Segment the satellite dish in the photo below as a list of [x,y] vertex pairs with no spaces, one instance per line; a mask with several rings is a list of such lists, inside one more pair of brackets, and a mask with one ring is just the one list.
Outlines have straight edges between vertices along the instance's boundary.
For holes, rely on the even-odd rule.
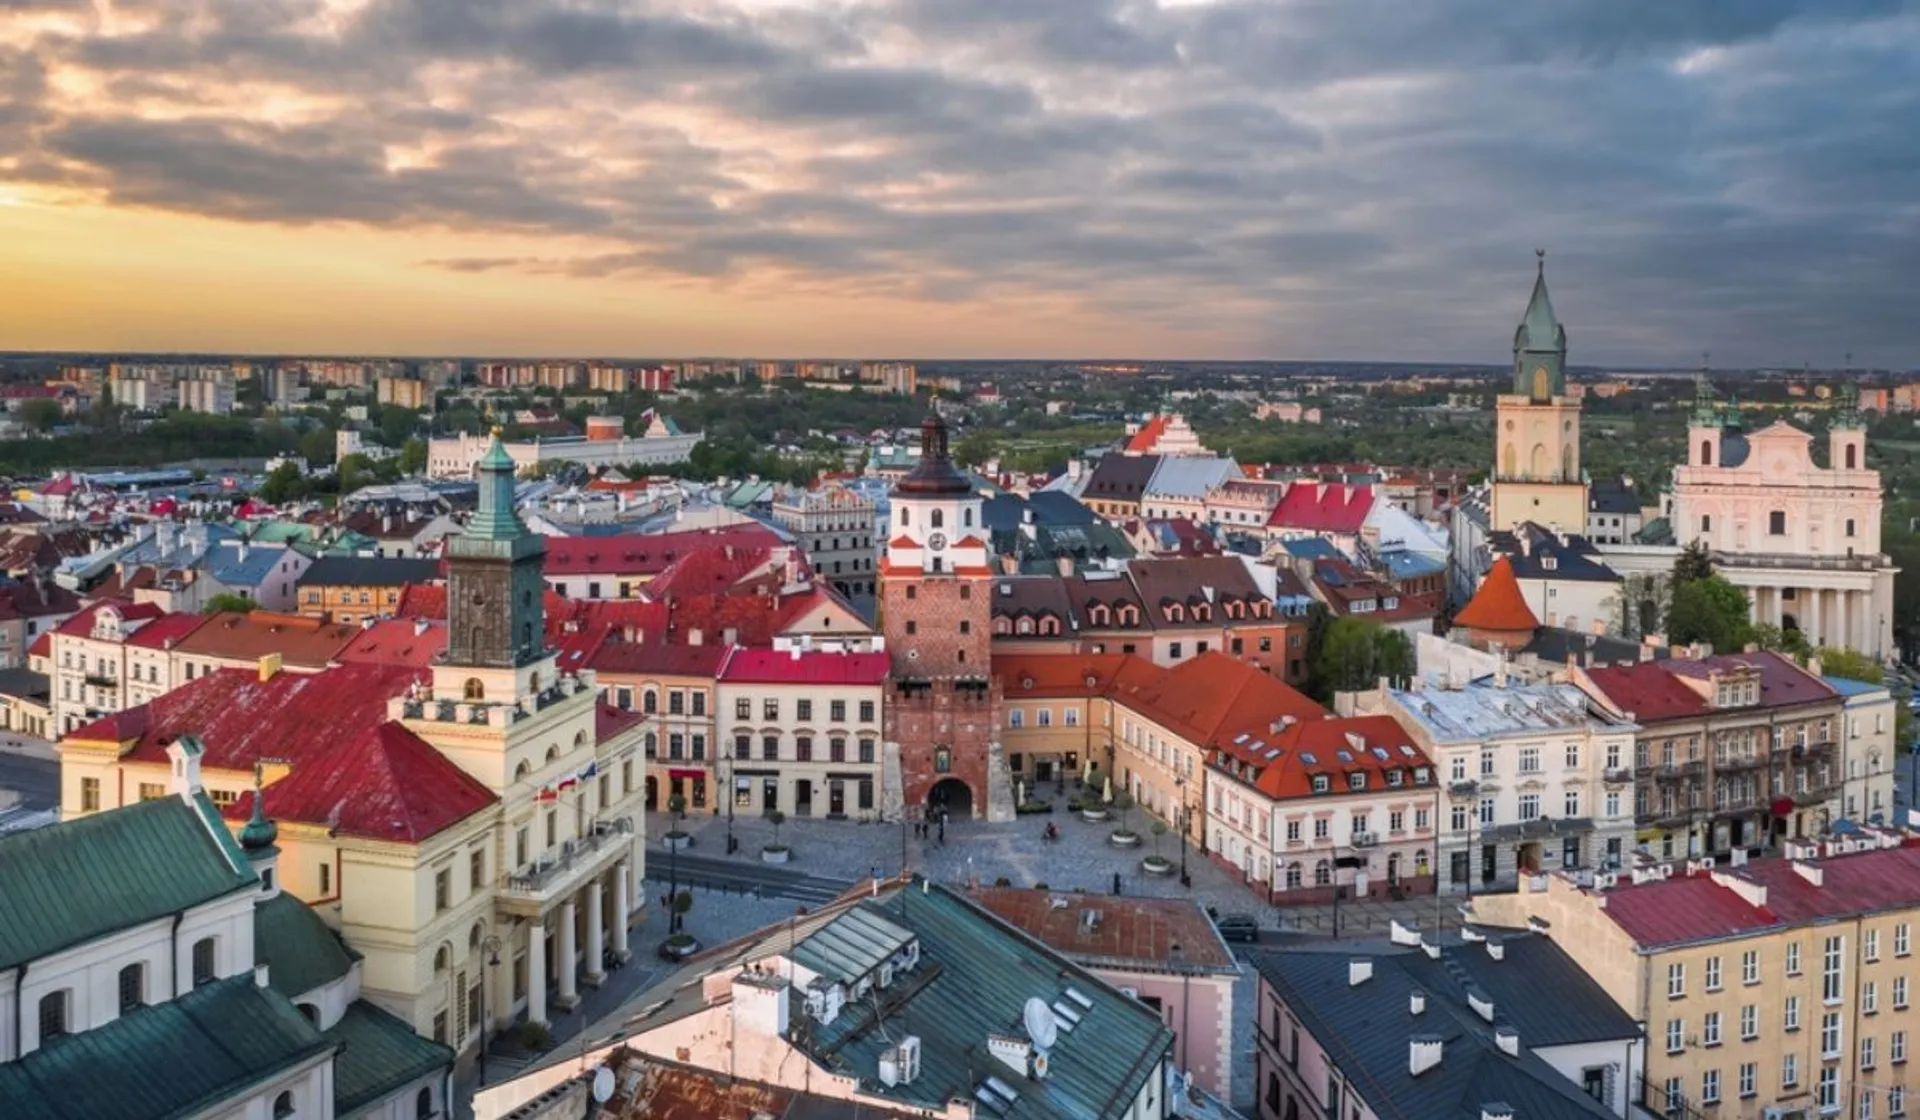
[[1040,997],[1032,997],[1026,1002],[1023,1016],[1025,1028],[1036,1050],[1042,1053],[1049,1051],[1057,1040],[1057,1022],[1049,1005]]
[[595,1102],[604,1104],[611,1098],[615,1087],[615,1079],[611,1070],[605,1066],[601,1066],[595,1072],[592,1085],[592,1095]]

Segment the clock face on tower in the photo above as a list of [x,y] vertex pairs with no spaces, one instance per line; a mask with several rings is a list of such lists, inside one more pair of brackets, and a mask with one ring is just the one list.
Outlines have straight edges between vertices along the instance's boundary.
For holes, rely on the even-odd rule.
[[929,548],[934,551],[938,551],[943,550],[947,542],[944,533],[936,531],[930,535],[928,542]]

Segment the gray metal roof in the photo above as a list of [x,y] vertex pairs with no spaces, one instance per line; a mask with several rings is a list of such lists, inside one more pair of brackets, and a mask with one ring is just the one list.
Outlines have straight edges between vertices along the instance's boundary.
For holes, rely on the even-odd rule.
[[854,909],[845,913],[801,942],[791,955],[795,963],[823,977],[849,985],[873,972],[883,962],[908,945],[915,935],[869,909]]
[[1503,687],[1482,679],[1456,689],[1424,686],[1420,691],[1389,690],[1389,695],[1402,715],[1420,724],[1438,742],[1473,742],[1496,736],[1540,736],[1589,727],[1608,730],[1630,729],[1633,725],[1608,723],[1592,715],[1588,700],[1577,687],[1567,684],[1534,684],[1510,683]]

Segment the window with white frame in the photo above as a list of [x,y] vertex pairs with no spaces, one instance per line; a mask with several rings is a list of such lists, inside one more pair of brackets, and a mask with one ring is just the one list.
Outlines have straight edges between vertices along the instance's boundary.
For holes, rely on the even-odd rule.
[[1861,991],[1861,1009],[1863,1014],[1872,1015],[1878,1012],[1877,983],[1873,981],[1867,981],[1862,984]]
[[1541,802],[1540,795],[1536,793],[1525,793],[1519,797],[1519,820],[1524,821],[1531,821],[1540,818]]
[[1836,1011],[1823,1012],[1820,1033],[1820,1044],[1822,1057],[1828,1059],[1838,1058],[1841,1053],[1843,1039],[1840,1013]]
[[1908,978],[1903,975],[1894,978],[1892,982],[1892,1007],[1897,1010],[1905,1010],[1908,1005]]
[[1908,922],[1900,922],[1894,927],[1893,946],[1893,952],[1896,957],[1904,957],[1910,955],[1911,948],[1910,928]]
[[1840,936],[1830,936],[1824,939],[1822,970],[1822,1002],[1829,1005],[1837,1004],[1841,1000],[1844,938]]
[[1758,1038],[1758,1017],[1756,1004],[1747,1004],[1742,1006],[1740,1013],[1740,1034],[1743,1041],[1750,1041]]
[[1684,1023],[1682,1019],[1675,1018],[1667,1021],[1665,1033],[1666,1045],[1666,1052],[1670,1054],[1678,1053],[1683,1049]]
[[1788,1053],[1782,1056],[1781,1071],[1781,1089],[1783,1093],[1797,1088],[1799,1084],[1799,1071],[1798,1054]]
[[1798,976],[1801,972],[1801,945],[1797,940],[1787,944],[1785,955],[1785,971],[1788,976]]
[[1708,992],[1716,992],[1722,989],[1722,958],[1716,955],[1707,958],[1704,965],[1704,990]]
[[1866,1036],[1861,1039],[1859,1044],[1860,1054],[1859,1064],[1861,1069],[1865,1070],[1874,1068],[1876,1060],[1876,1048],[1874,1036]]
[[1888,1053],[1890,1061],[1894,1063],[1903,1063],[1906,1059],[1906,1033],[1903,1029],[1890,1033]]
[[1800,1027],[1800,996],[1793,995],[1786,998],[1783,1005],[1783,1029],[1787,1031],[1797,1031]]
[[1701,1102],[1705,1104],[1717,1104],[1720,1099],[1720,1072],[1716,1069],[1710,1069],[1702,1072]]
[[1685,994],[1685,964],[1681,962],[1673,962],[1668,965],[1667,976],[1667,998],[1672,999],[1682,998]]
[[1838,1068],[1833,1066],[1822,1067],[1817,1077],[1816,1088],[1816,1103],[1823,1113],[1830,1113],[1839,1109],[1838,1088]]
[[1740,1097],[1744,1099],[1754,1097],[1757,1093],[1757,1062],[1745,1062],[1740,1064],[1738,1071],[1738,1092]]
[[1522,747],[1519,752],[1519,773],[1524,774],[1536,774],[1540,772],[1540,747]]
[[1742,982],[1746,985],[1753,985],[1759,983],[1759,955],[1757,950],[1746,950],[1742,956]]
[[1877,962],[1879,958],[1879,930],[1870,928],[1863,931],[1862,936],[1862,950],[1863,960],[1869,963]]
[[1708,1012],[1704,1015],[1702,1030],[1701,1044],[1708,1047],[1720,1045],[1722,1041],[1721,1014],[1718,1010]]

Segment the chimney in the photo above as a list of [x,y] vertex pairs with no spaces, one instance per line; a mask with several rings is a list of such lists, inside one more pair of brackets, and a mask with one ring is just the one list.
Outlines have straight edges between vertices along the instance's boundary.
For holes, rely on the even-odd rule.
[[1443,1057],[1444,1041],[1440,1035],[1426,1034],[1413,1036],[1409,1044],[1409,1072],[1415,1078],[1440,1064]]
[[1489,939],[1486,943],[1486,950],[1490,959],[1496,962],[1504,961],[1504,946],[1502,942]]
[[258,680],[263,683],[269,681],[281,671],[283,661],[282,654],[277,651],[260,656],[257,665]]
[[687,644],[691,646],[699,646],[703,644],[703,634],[701,628],[690,628],[687,632]]
[[1409,997],[1409,1006],[1410,1014],[1416,1016],[1424,1014],[1427,1000],[1426,993],[1421,989],[1415,988],[1410,990]]
[[1467,992],[1469,1007],[1485,1021],[1492,1022],[1495,1009],[1492,999],[1478,988],[1469,988]]
[[1792,865],[1794,871],[1813,886],[1820,888],[1823,884],[1823,869],[1817,864],[1807,862],[1800,860],[1795,860]]
[[1349,961],[1349,987],[1357,987],[1371,978],[1373,970],[1373,965],[1371,959],[1361,958],[1355,958]]
[[1515,1114],[1512,1106],[1503,1102],[1492,1102],[1481,1105],[1481,1120],[1515,1120]]
[[1503,1024],[1495,1028],[1494,1035],[1496,1043],[1500,1050],[1509,1057],[1519,1057],[1519,1037],[1517,1031],[1510,1026]]
[[429,623],[427,619],[421,618],[414,620],[413,631],[416,636],[420,636],[425,634],[429,628]]

